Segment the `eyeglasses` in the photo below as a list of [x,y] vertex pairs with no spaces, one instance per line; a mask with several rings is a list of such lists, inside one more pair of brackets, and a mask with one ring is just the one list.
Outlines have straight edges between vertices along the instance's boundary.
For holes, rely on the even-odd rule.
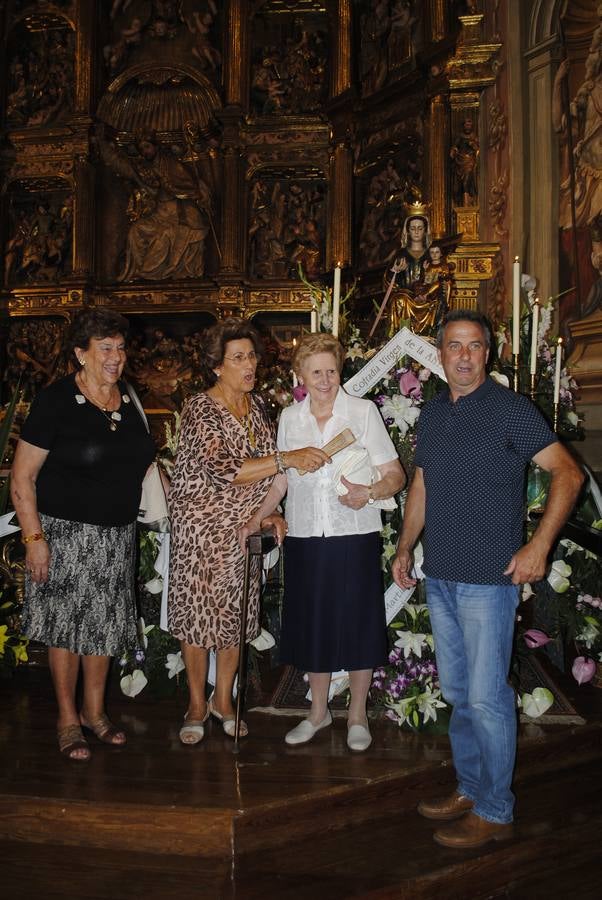
[[259,358],[255,351],[251,351],[247,353],[238,353],[231,356],[224,356],[224,359],[227,359],[231,361],[237,366],[242,366],[247,360],[251,363],[256,363]]

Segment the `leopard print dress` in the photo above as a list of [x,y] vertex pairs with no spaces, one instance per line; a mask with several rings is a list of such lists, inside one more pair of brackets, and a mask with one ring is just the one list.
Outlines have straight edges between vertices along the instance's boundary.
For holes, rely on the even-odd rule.
[[[178,448],[169,496],[169,504],[172,523],[168,604],[168,628],[172,635],[194,646],[206,649],[221,649],[237,646],[239,642],[241,605],[243,589],[244,556],[237,542],[237,531],[256,511],[270,488],[273,477],[251,484],[235,486],[232,482],[245,459],[272,454],[276,447],[272,425],[257,398],[251,398],[251,424],[256,446],[251,448],[248,430],[224,407],[205,393],[199,393],[187,401],[183,409]],[[249,595],[249,613],[246,640],[253,640],[259,633],[259,589],[260,567],[258,558],[253,556]]]

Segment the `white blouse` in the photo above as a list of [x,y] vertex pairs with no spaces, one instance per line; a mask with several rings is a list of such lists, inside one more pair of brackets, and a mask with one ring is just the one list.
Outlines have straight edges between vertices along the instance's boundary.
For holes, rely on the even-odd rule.
[[[311,410],[309,394],[301,403],[295,403],[283,410],[280,417],[277,442],[279,450],[286,451],[312,446],[321,448],[346,428],[350,428],[356,439],[350,447],[368,449],[373,466],[378,466],[398,459],[397,453],[376,405],[371,401],[347,395],[343,389],[339,388],[331,416],[321,433]],[[285,513],[290,537],[333,536],[364,534],[380,530],[382,526],[380,510],[369,504],[356,511],[343,505],[339,500],[331,473],[334,464],[326,464],[314,473],[307,473],[301,477],[295,468],[287,469],[288,489]]]

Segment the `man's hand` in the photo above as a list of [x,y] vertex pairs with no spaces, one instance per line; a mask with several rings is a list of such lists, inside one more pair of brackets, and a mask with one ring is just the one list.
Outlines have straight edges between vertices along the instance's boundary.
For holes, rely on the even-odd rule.
[[414,563],[413,552],[399,547],[393,560],[391,568],[394,581],[400,588],[405,589],[415,586],[417,580],[411,577],[411,573]]
[[546,572],[547,566],[547,552],[532,541],[522,547],[512,557],[508,566],[503,574],[512,576],[512,583],[516,585],[527,583],[531,583],[542,580]]

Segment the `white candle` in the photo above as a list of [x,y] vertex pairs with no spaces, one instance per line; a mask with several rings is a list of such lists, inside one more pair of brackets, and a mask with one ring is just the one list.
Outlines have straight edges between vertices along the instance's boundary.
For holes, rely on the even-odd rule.
[[292,371],[291,369],[291,375],[293,388],[296,388],[298,385],[298,380],[296,374],[293,369]]
[[537,372],[538,339],[539,317],[539,302],[537,297],[533,305],[532,316],[532,329],[531,344],[530,367],[530,374],[534,376]]
[[311,313],[311,323],[310,327],[311,333],[318,333],[318,314],[316,306],[312,304]]
[[520,351],[520,283],[521,277],[519,256],[515,256],[513,267],[513,299],[512,314],[513,318],[512,339],[512,351],[514,355],[518,355]]
[[339,327],[340,301],[341,273],[341,267],[338,263],[334,271],[333,298],[333,308],[332,312],[333,320],[332,330],[333,336],[338,337]]
[[553,400],[554,404],[558,404],[560,395],[560,383],[562,363],[562,338],[559,336],[556,351],[554,385]]

